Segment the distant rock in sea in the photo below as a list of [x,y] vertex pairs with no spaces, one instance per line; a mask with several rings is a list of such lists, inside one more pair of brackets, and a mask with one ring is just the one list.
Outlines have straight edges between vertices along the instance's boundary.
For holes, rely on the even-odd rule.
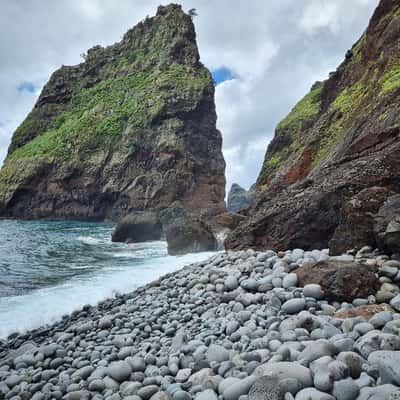
[[277,126],[274,138],[268,146],[263,166],[257,181],[257,202],[245,213],[248,217],[226,239],[225,244],[228,249],[265,248],[330,248],[332,254],[338,254],[367,245],[391,252],[400,252],[400,207],[396,197],[400,192],[400,72],[399,46],[400,38],[400,3],[393,0],[381,0],[372,17],[366,31],[347,53],[343,62],[324,82],[316,82],[308,93]]
[[216,116],[214,98],[214,84],[210,73],[200,61],[192,16],[182,11],[181,5],[159,6],[156,16],[145,19],[127,32],[120,42],[108,47],[95,46],[88,51],[81,64],[74,66],[63,66],[54,73],[43,89],[33,109],[14,133],[6,161],[0,172],[0,216],[19,218],[51,218],[97,220],[117,220],[136,211],[165,209],[178,199],[187,210],[203,215],[214,215],[225,211],[225,164],[221,150],[222,140],[220,132],[216,128]]
[[251,206],[254,200],[255,190],[255,183],[250,187],[248,191],[247,191],[238,184],[237,183],[233,183],[230,190],[228,194],[227,204],[227,208],[229,212],[233,212],[235,213],[239,211],[247,208]]

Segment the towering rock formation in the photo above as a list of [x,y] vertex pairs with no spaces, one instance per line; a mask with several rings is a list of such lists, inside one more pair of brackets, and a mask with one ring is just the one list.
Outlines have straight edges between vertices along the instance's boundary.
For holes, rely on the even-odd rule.
[[[248,213],[249,217],[226,239],[226,247],[235,249],[248,247],[261,248],[329,247],[335,253],[368,244],[374,246],[379,244],[379,235],[385,235],[385,227],[376,232],[375,215],[392,196],[400,191],[400,7],[398,0],[381,0],[366,31],[347,54],[344,61],[335,72],[331,73],[328,80],[315,83],[310,91],[278,126],[274,138],[268,147],[263,166],[257,182],[257,199],[254,206]],[[395,220],[391,226],[400,226]]]
[[117,219],[135,210],[160,210],[177,201],[186,209],[212,215],[224,210],[225,165],[221,150],[221,134],[216,128],[216,118],[213,81],[209,72],[200,62],[192,19],[177,4],[160,6],[155,17],[147,18],[125,34],[121,42],[106,48],[97,45],[88,51],[84,62],[76,66],[63,66],[53,74],[43,90],[34,108],[14,134],[5,163],[0,173],[0,216],[24,218],[50,218]]
[[254,198],[255,190],[255,183],[250,187],[248,191],[247,191],[238,184],[233,183],[230,190],[228,194],[227,204],[227,208],[229,212],[237,212],[241,210],[245,209],[251,206],[253,202]]

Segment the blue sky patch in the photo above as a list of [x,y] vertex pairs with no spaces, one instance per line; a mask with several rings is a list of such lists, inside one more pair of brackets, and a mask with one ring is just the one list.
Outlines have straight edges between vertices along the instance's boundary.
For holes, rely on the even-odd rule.
[[224,66],[219,68],[211,70],[212,77],[216,85],[217,85],[225,81],[232,80],[236,78],[235,74],[228,68]]
[[18,92],[22,92],[27,91],[25,92],[33,93],[36,91],[36,87],[34,83],[33,82],[25,81],[24,81],[19,84],[18,84],[17,88]]

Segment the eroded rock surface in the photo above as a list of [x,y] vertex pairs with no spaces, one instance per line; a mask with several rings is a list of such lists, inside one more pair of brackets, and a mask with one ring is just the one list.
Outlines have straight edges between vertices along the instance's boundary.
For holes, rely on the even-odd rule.
[[[400,36],[400,6],[396,0],[381,0],[366,31],[347,53],[344,61],[326,81],[316,83],[308,94],[300,101],[277,127],[274,138],[268,147],[262,169],[257,181],[255,205],[246,212],[248,219],[229,235],[225,243],[228,249],[244,249],[250,247],[259,249],[316,248],[330,247],[331,242],[334,251],[338,254],[353,247],[359,248],[367,244],[374,247],[378,244],[374,233],[370,215],[364,220],[362,209],[375,211],[386,201],[382,191],[399,193],[400,147],[400,66],[398,47]],[[361,192],[375,187],[381,188],[375,197],[376,204]],[[354,206],[354,215],[349,217],[348,212],[353,201],[365,203]],[[346,232],[352,224],[352,235]],[[398,224],[391,228],[398,232]]]
[[214,86],[210,72],[200,63],[194,27],[191,16],[183,12],[179,5],[159,6],[156,16],[144,20],[126,33],[120,42],[108,47],[95,46],[87,52],[84,63],[74,66],[63,66],[53,74],[43,89],[32,111],[14,133],[6,161],[0,173],[0,216],[23,218],[109,219],[118,220],[131,212],[163,209],[177,200],[181,201],[185,208],[203,214],[214,215],[225,210],[225,165],[221,150],[221,134],[216,128],[216,116],[214,100]]

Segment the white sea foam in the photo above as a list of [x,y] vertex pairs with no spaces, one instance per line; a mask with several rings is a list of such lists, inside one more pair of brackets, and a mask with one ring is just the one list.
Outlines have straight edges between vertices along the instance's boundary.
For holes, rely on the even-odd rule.
[[78,240],[85,244],[90,245],[97,245],[106,243],[110,240],[89,236],[80,236],[79,235]]
[[[62,284],[48,288],[42,288],[21,296],[5,297],[0,298],[0,337],[4,338],[12,332],[22,332],[32,329],[57,321],[64,315],[78,309],[86,304],[94,305],[100,301],[113,296],[117,293],[126,293],[167,273],[172,272],[188,264],[204,260],[214,253],[197,253],[178,257],[165,255],[161,257],[145,259],[140,262],[132,261],[132,265],[127,264],[106,268],[84,275],[77,275]],[[130,248],[125,246],[123,251],[118,254],[131,254],[132,258],[143,257],[148,253],[164,252],[166,248],[165,243],[158,242],[146,244],[138,244]]]

